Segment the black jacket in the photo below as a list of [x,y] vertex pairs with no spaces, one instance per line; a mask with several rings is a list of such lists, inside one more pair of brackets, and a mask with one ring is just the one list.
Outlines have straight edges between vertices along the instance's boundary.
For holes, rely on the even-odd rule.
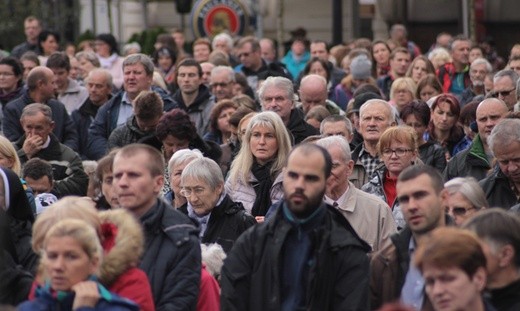
[[490,170],[490,166],[487,157],[484,152],[482,144],[478,135],[474,139],[469,148],[465,149],[454,156],[448,163],[443,173],[444,180],[447,181],[456,177],[464,177],[469,176],[474,177],[477,181],[485,178]]
[[494,289],[490,290],[491,297],[491,301],[498,311],[516,311],[520,310],[520,280],[518,280],[502,288]]
[[208,88],[203,83],[199,87],[197,96],[192,104],[188,106],[184,102],[180,88],[173,96],[173,99],[178,106],[180,108],[187,112],[195,126],[198,134],[202,137],[209,131],[210,115],[215,103]]
[[442,173],[446,167],[447,161],[446,163],[446,158],[444,149],[439,145],[435,143],[431,142],[427,142],[419,147],[419,153],[421,161],[425,164],[431,166],[435,168]]
[[152,290],[153,297],[157,311],[186,310],[195,310],[198,298],[201,266],[201,256],[198,235],[198,231],[187,216],[173,209],[160,199],[157,199],[157,204],[140,218],[145,236],[145,250],[139,267],[147,274]]
[[313,135],[319,135],[319,131],[304,120],[305,116],[302,110],[298,108],[293,108],[291,112],[289,121],[286,127],[292,136],[293,137],[294,145],[296,145],[300,143],[306,138]]
[[131,116],[124,125],[117,127],[110,135],[108,141],[108,150],[115,148],[120,148],[125,146],[129,144],[136,143],[142,139],[144,139],[149,136],[153,136],[155,132],[153,130],[149,132],[142,131],[138,126],[135,116]]
[[509,209],[513,206],[519,203],[519,202],[514,192],[512,190],[508,178],[505,176],[497,165],[494,169],[491,175],[480,181],[479,183],[483,190],[486,196],[486,198],[490,207],[500,207],[505,209]]
[[[212,210],[207,226],[201,241],[203,243],[217,243],[222,246],[226,253],[230,251],[237,238],[247,229],[257,223],[254,217],[247,213],[240,202],[233,202],[229,196],[225,194],[225,197],[221,203]],[[185,203],[179,210],[188,216],[187,206]]]
[[[311,252],[314,256],[315,263],[310,269],[306,286],[307,310],[368,310],[368,258],[366,254],[371,248],[359,238],[346,219],[332,207],[327,205],[325,214],[321,226],[312,232]],[[283,208],[278,208],[275,216],[267,221],[252,227],[239,237],[225,261],[222,272],[221,310],[280,310],[282,298],[281,279],[282,248],[292,226],[283,216]]]
[[95,105],[91,102],[90,98],[87,99],[80,108],[76,110],[71,113],[71,118],[76,128],[79,137],[80,145],[79,143],[78,153],[83,160],[91,159],[87,157],[88,130],[98,111],[100,107]]

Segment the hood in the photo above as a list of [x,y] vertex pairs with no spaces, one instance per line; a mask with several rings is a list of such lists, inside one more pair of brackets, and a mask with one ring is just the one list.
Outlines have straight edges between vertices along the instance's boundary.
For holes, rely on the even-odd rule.
[[99,213],[102,224],[103,246],[105,253],[102,264],[100,268],[99,278],[103,285],[110,287],[115,280],[130,268],[138,265],[139,259],[143,251],[144,239],[141,226],[134,216],[124,209],[111,210],[103,211]]
[[26,221],[28,220],[32,222],[34,221],[34,216],[26,195],[24,187],[21,182],[18,176],[14,172],[9,169],[5,168],[0,168],[0,173],[4,187],[4,192],[5,192],[3,205],[5,212],[17,220]]

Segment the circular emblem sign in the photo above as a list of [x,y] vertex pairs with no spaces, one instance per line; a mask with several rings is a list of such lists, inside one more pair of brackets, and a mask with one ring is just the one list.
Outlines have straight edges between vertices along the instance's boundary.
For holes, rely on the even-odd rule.
[[194,4],[190,17],[192,25],[192,29],[195,37],[207,37],[211,38],[220,33],[225,32],[229,33],[232,36],[245,34],[249,21],[249,17],[245,8],[241,2],[236,0],[199,0]]

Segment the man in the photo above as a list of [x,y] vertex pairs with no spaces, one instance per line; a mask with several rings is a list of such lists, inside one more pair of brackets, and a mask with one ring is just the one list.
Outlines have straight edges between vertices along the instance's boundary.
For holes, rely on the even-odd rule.
[[[520,220],[517,214],[509,213],[500,209],[490,209],[480,212],[471,218],[464,224],[464,228],[468,229],[476,233],[481,241],[487,261],[487,270],[488,274],[487,287],[491,295],[491,303],[499,310],[520,310]],[[514,212],[518,212],[517,208]]]
[[502,100],[494,98],[489,98],[482,101],[478,106],[476,112],[476,120],[478,131],[473,140],[468,148],[460,152],[449,161],[444,171],[443,176],[446,181],[456,177],[464,177],[469,176],[474,177],[477,181],[486,177],[492,165],[494,158],[488,144],[488,138],[494,127],[508,114],[508,108]]
[[480,95],[486,95],[485,92],[484,80],[487,75],[492,72],[492,65],[486,59],[482,58],[477,58],[471,63],[469,73],[471,85],[465,89],[462,93],[460,97],[460,103],[461,107],[473,100],[474,97]]
[[336,115],[331,115],[323,120],[320,125],[320,135],[323,137],[327,137],[336,135],[344,137],[350,144],[352,140],[353,136],[353,128],[352,124],[350,120],[344,116]]
[[26,182],[31,189],[35,197],[36,196],[42,193],[51,193],[53,186],[54,182],[52,165],[48,162],[39,158],[32,158],[25,163],[23,168],[22,177]]
[[507,67],[508,69],[513,70],[519,74],[520,76],[520,55],[518,55],[510,58]]
[[421,51],[419,47],[412,41],[408,40],[408,33],[406,27],[402,24],[394,24],[390,29],[389,34],[391,39],[400,44],[400,46],[406,48],[409,52],[411,56],[411,60],[418,56],[421,55]]
[[259,42],[261,49],[261,56],[268,64],[274,62],[278,60],[276,48],[275,44],[273,40],[268,38],[261,38]]
[[176,80],[179,88],[173,96],[174,101],[178,104],[179,108],[183,109],[189,114],[197,129],[197,133],[202,137],[209,131],[209,117],[212,109],[215,103],[211,98],[211,95],[208,88],[202,84],[202,70],[198,62],[193,59],[184,59],[177,67]]
[[28,105],[34,103],[41,103],[45,104],[51,108],[54,125],[53,132],[58,141],[66,145],[74,150],[78,150],[78,137],[73,124],[65,107],[62,103],[53,98],[56,90],[56,86],[54,73],[48,68],[39,66],[34,68],[28,75],[27,84],[27,89],[23,91],[22,96],[8,103],[3,112],[2,129],[3,133],[10,141],[14,142],[20,139],[23,135],[24,131],[20,123],[20,119],[23,109]]
[[113,187],[121,207],[131,212],[142,224],[146,240],[145,247],[139,266],[147,275],[151,286],[156,310],[195,310],[199,291],[199,287],[201,264],[201,256],[197,230],[186,216],[168,206],[166,202],[158,198],[164,182],[164,160],[162,154],[154,148],[146,145],[136,144],[131,144],[118,151],[113,162]]
[[424,280],[418,268],[413,264],[415,250],[422,245],[430,232],[437,228],[445,226],[448,221],[445,217],[443,204],[446,199],[446,192],[443,188],[443,182],[442,178],[436,169],[427,165],[413,165],[404,170],[399,176],[396,187],[397,195],[405,219],[406,225],[404,229],[391,237],[392,244],[376,253],[371,260],[371,310],[378,309],[382,304],[399,299],[405,304],[411,306],[416,310],[430,310],[425,308],[430,304],[428,300],[424,295]]
[[360,133],[363,138],[363,142],[356,147],[352,152],[352,159],[354,162],[354,169],[353,173],[350,177],[350,181],[359,189],[368,182],[373,173],[382,163],[378,155],[377,146],[380,137],[387,128],[396,124],[394,114],[391,107],[386,101],[378,99],[372,99],[365,102],[360,109]]
[[222,271],[221,308],[225,310],[368,310],[368,260],[366,254],[369,248],[357,235],[346,219],[333,208],[323,202],[327,179],[330,175],[332,165],[330,155],[321,147],[310,144],[304,144],[293,149],[289,156],[284,172],[283,184],[285,197],[270,220],[254,227],[240,236],[225,261]]
[[324,201],[328,204],[336,207],[341,214],[347,219],[359,236],[371,246],[371,251],[375,252],[390,244],[390,236],[398,231],[392,215],[392,211],[386,203],[377,197],[360,190],[355,187],[348,179],[353,169],[354,163],[351,159],[351,154],[348,142],[344,137],[338,136],[331,136],[317,141],[318,145],[326,149],[330,154],[332,161],[332,167],[331,174],[327,180],[327,186]]
[[152,90],[160,95],[164,103],[164,110],[168,111],[176,107],[176,105],[167,93],[158,87],[152,87],[154,65],[151,59],[147,56],[143,54],[133,54],[126,57],[123,63],[123,90],[118,93],[99,109],[89,128],[89,134],[87,156],[91,159],[97,160],[106,154],[107,150],[107,142],[111,132],[117,127],[126,123],[127,119],[133,114],[133,108],[132,103],[141,91]]
[[443,48],[449,51],[449,47],[451,42],[453,38],[451,34],[446,32],[442,32],[438,34],[436,38],[436,42],[432,45],[426,54],[428,54],[432,51],[437,48]]
[[41,31],[41,26],[40,22],[37,18],[33,16],[28,16],[24,21],[24,30],[26,38],[26,41],[14,47],[11,52],[11,56],[19,58],[25,53],[29,51],[36,52],[34,53],[39,54],[38,37]]
[[214,102],[218,102],[224,99],[231,99],[233,96],[233,90],[235,82],[235,74],[232,68],[227,66],[218,66],[212,69],[210,77],[210,86],[214,97]]
[[199,64],[204,62],[208,62],[209,60],[209,56],[211,52],[211,43],[208,39],[204,38],[199,38],[193,42],[193,57]]
[[300,85],[299,91],[299,95],[304,113],[307,114],[312,107],[320,106],[324,107],[328,110],[331,115],[343,115],[346,113],[340,109],[334,102],[328,100],[328,96],[327,83],[326,79],[321,76],[314,74],[310,74],[302,78]]
[[203,84],[208,87],[210,87],[210,81],[211,73],[213,69],[215,66],[213,63],[209,62],[204,62],[200,64],[200,65],[202,69],[202,84]]
[[387,100],[389,99],[391,86],[394,80],[401,77],[404,77],[406,73],[411,62],[411,55],[407,48],[399,47],[392,50],[389,61],[390,67],[388,74],[384,76],[377,79],[377,85]]
[[[331,87],[334,88],[337,86],[346,75],[346,72],[333,64],[329,59],[330,56],[328,46],[326,42],[321,40],[316,40],[310,43],[310,51],[311,57],[317,57],[327,62],[329,69],[331,73],[330,77]],[[302,77],[300,75],[298,81],[300,81]]]
[[489,147],[495,157],[498,168],[495,168],[491,174],[486,178],[479,182],[484,191],[490,207],[499,207],[507,209],[519,203],[518,194],[520,190],[520,120],[516,119],[503,119],[494,127],[488,138]]
[[212,46],[213,51],[218,50],[223,52],[228,56],[231,66],[234,67],[238,65],[240,63],[233,53],[233,44],[234,46],[233,38],[228,34],[224,32],[222,32],[214,37],[211,44]]
[[516,86],[520,76],[515,71],[506,69],[498,72],[494,75],[493,82],[493,92],[496,97],[501,100],[505,102],[509,110],[509,111],[513,111],[515,103],[517,102],[516,97]]
[[125,124],[115,129],[111,134],[108,141],[108,149],[120,148],[129,144],[138,142],[150,137],[155,136],[155,130],[158,123],[163,114],[163,103],[159,95],[152,91],[142,91],[137,97],[134,102],[134,115],[129,118]]
[[[71,117],[81,142],[88,142],[88,130],[100,107],[107,102],[112,97],[111,92],[113,87],[111,74],[105,69],[97,68],[90,71],[85,81],[85,85],[88,91],[89,95],[80,108],[72,112]],[[87,145],[83,143],[79,145],[78,153],[84,160],[89,159],[87,156]]]
[[69,77],[71,66],[69,58],[64,52],[57,52],[48,57],[46,66],[52,70],[56,79],[56,83],[58,96],[58,100],[64,104],[69,115],[80,107],[89,96],[88,92],[85,87],[79,85],[76,81]]
[[461,35],[454,37],[454,38],[450,46],[450,54],[452,58],[452,62],[445,64],[438,69],[436,73],[438,78],[441,83],[443,92],[446,93],[451,93],[455,95],[460,95],[464,89],[466,89],[471,83],[469,75],[469,52],[472,44],[471,40]]
[[71,149],[65,145],[60,143],[52,132],[55,125],[52,115],[52,111],[50,107],[43,104],[36,103],[26,106],[23,110],[20,120],[25,133],[15,144],[19,158],[22,164],[33,158],[39,158],[47,161],[53,166],[53,177],[55,181],[52,192],[58,197],[62,197],[68,195],[75,195],[82,196],[86,195],[88,183],[88,177],[84,171],[80,157]]
[[303,141],[306,137],[318,134],[318,131],[304,120],[304,114],[300,109],[295,107],[294,98],[294,91],[292,82],[288,79],[283,77],[269,77],[264,82],[258,92],[259,99],[263,110],[266,111],[274,111],[279,115],[289,131],[292,135],[293,141],[295,145]]

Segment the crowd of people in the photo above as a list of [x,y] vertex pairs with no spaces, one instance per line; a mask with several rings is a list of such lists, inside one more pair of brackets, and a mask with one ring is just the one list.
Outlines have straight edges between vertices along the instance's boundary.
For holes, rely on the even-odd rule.
[[325,41],[308,39],[303,29],[294,32],[285,55],[278,56],[274,40],[249,36],[234,38],[225,33],[187,43],[181,30],[158,35],[152,55],[144,55],[136,42],[121,47],[112,34],[98,34],[95,39],[61,49],[59,34],[43,28],[39,19],[29,16],[24,23],[26,40],[0,60],[1,137],[0,146],[0,306],[17,306],[19,310],[406,310],[520,311],[520,69],[520,44],[514,46],[506,62],[491,49],[462,36],[441,32],[426,53],[408,38],[405,25],[392,25],[388,40],[359,39],[332,47]]

